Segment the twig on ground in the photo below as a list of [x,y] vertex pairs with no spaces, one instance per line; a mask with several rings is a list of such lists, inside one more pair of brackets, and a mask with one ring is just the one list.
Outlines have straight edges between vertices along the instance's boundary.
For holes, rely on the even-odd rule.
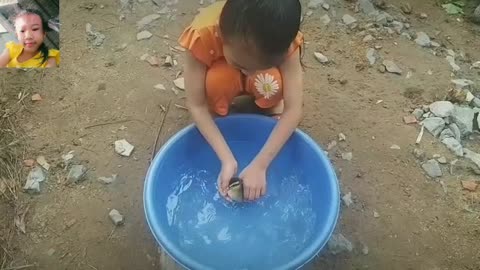
[[165,122],[165,120],[169,111],[169,110],[172,100],[170,100],[168,104],[165,112],[164,113],[162,121],[157,133],[154,143],[152,151],[151,158],[150,162],[153,161],[156,151],[158,140],[160,136],[162,130]]
[[85,129],[89,129],[90,128],[102,126],[109,125],[117,124],[133,121],[135,120],[129,119],[123,119],[125,120],[121,120],[115,121],[102,123],[90,125],[83,128]]
[[25,265],[13,267],[9,267],[0,269],[1,270],[16,270],[28,268],[36,266],[35,264],[28,264],[30,265]]

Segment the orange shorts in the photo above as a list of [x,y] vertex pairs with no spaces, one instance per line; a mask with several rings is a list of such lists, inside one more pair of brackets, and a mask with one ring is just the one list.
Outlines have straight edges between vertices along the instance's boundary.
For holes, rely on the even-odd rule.
[[256,72],[250,75],[245,75],[239,70],[228,64],[225,59],[221,59],[214,62],[211,67],[207,70],[206,79],[206,94],[210,109],[219,115],[224,116],[228,114],[230,105],[235,97],[247,94],[253,96],[257,105],[261,108],[271,108],[278,104],[283,98],[282,79],[280,71],[276,68]]

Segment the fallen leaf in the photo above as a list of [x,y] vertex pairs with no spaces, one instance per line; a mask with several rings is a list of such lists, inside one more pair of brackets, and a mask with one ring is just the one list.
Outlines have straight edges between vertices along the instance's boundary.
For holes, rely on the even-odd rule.
[[44,99],[38,94],[34,94],[33,96],[32,94],[31,100],[34,101],[41,101]]
[[475,191],[478,186],[478,183],[474,181],[461,181],[462,187],[467,190],[471,191]]

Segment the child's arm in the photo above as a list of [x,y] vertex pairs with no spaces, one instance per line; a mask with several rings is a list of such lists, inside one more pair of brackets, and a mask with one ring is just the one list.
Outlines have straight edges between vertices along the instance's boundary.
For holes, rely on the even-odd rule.
[[231,151],[221,133],[215,123],[209,110],[207,100],[205,93],[205,88],[206,66],[194,58],[189,51],[186,54],[186,63],[184,72],[186,93],[186,100],[187,106],[197,127],[203,136],[213,149],[222,163],[222,171],[220,175],[220,192],[225,196],[227,187],[230,179],[236,173],[237,167],[237,163]]
[[275,127],[266,143],[254,160],[256,162],[263,168],[267,168],[286,142],[298,126],[302,118],[303,104],[303,76],[299,53],[295,53],[288,58],[280,67],[280,71],[282,75],[283,80],[284,110],[279,121]]
[[46,67],[48,68],[53,67],[57,67],[56,60],[54,57],[49,57],[51,58],[48,58]]
[[303,76],[299,53],[295,53],[289,57],[280,67],[280,71],[282,75],[283,81],[284,109],[280,119],[270,135],[267,141],[261,150],[247,168],[242,172],[240,176],[243,180],[244,188],[244,196],[246,200],[255,200],[262,196],[266,193],[266,171],[272,161],[295,130],[302,118],[303,102]]
[[5,48],[3,52],[0,55],[0,68],[2,67],[6,67],[9,62],[10,62],[10,56],[8,48]]

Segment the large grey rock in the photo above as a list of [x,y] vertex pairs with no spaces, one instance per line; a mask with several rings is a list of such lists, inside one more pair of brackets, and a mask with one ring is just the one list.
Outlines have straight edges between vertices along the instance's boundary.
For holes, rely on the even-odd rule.
[[152,14],[144,17],[139,21],[137,23],[137,28],[138,30],[142,30],[146,27],[151,23],[156,20],[160,18],[162,16],[159,14]]
[[449,116],[453,114],[454,108],[453,104],[449,101],[437,101],[429,105],[429,108],[430,110],[435,116],[444,118]]
[[394,28],[397,33],[397,34],[401,34],[401,32],[404,28],[404,23],[403,23],[399,21],[393,21],[392,24]]
[[113,209],[109,212],[109,216],[113,223],[117,226],[124,224],[124,219],[123,215],[121,215],[119,211],[115,209]]
[[470,160],[480,169],[480,154],[477,153],[470,150],[466,148],[464,149],[465,157],[466,158]]
[[453,132],[454,136],[454,137],[457,141],[461,142],[461,138],[462,138],[460,129],[459,128],[456,123],[452,123],[449,125],[449,129]]
[[474,84],[474,82],[470,80],[466,79],[454,79],[450,81],[456,86],[456,87],[461,89],[463,88]]
[[425,171],[429,177],[434,178],[441,177],[443,174],[441,170],[440,166],[437,160],[433,159],[432,159],[422,164],[422,167]]
[[472,20],[477,23],[480,23],[480,4],[474,11],[472,16]]
[[[464,155],[464,151],[462,146],[459,141],[452,137],[450,137],[442,139],[442,143],[446,145],[448,149],[455,153],[455,155],[462,157]],[[448,129],[447,129],[445,130],[450,130]]]
[[379,13],[377,9],[375,7],[373,3],[369,0],[359,0],[358,3],[359,10],[366,15],[371,16],[377,16]]
[[352,252],[353,250],[353,244],[341,234],[340,233],[338,234],[333,234],[329,241],[327,245],[330,252],[334,255],[344,252]]
[[424,32],[418,32],[417,35],[417,39],[416,37],[415,42],[419,45],[423,47],[430,47],[432,45],[431,42],[430,37]]
[[455,58],[453,56],[450,55],[446,56],[446,58],[447,61],[450,65],[454,72],[455,71],[460,71],[461,68],[455,63]]
[[462,137],[464,137],[472,133],[473,129],[473,122],[475,114],[475,110],[469,107],[455,105],[454,110],[451,116],[452,121],[457,125],[460,130]]
[[445,126],[445,122],[442,118],[438,117],[431,117],[426,119],[421,122],[425,127],[432,135],[436,137],[441,133]]
[[41,167],[39,166],[35,166],[29,173],[27,177],[27,180],[23,188],[23,189],[27,191],[40,192],[40,182],[43,182],[46,178],[44,173]]
[[415,109],[412,113],[416,118],[417,120],[421,120],[422,117],[424,113],[425,112],[421,109],[417,109],[419,108]]
[[354,23],[358,21],[352,16],[348,14],[345,14],[342,18],[344,24],[349,25],[353,24]]
[[368,60],[370,65],[374,65],[376,61],[377,57],[377,54],[375,49],[371,48],[367,49],[367,51],[366,56]]
[[446,128],[440,133],[439,138],[441,141],[446,138],[455,138],[455,135],[451,129],[447,128]]
[[331,21],[331,20],[328,14],[323,15],[320,19],[320,20],[324,25],[328,25]]

